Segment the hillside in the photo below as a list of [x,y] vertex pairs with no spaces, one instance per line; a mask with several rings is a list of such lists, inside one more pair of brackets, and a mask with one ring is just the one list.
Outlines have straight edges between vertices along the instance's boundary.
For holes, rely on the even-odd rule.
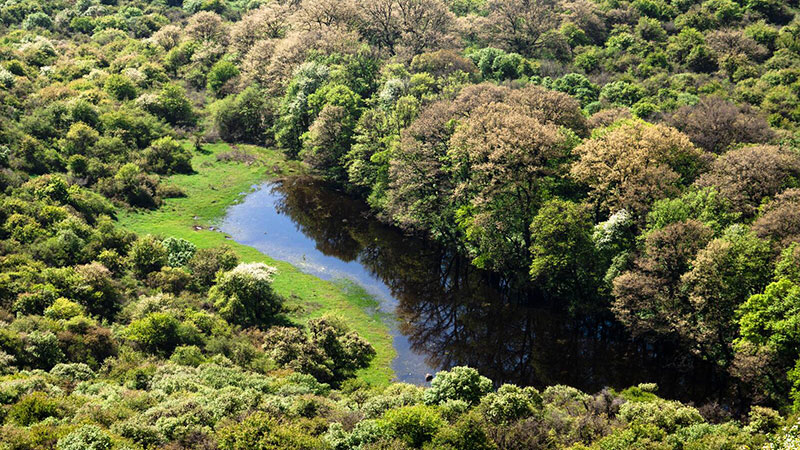
[[[528,448],[659,449],[798,448],[796,414],[800,409],[800,20],[795,0],[286,0],[7,0],[0,10],[0,449],[143,449],[147,448],[264,449],[517,449]],[[721,402],[685,403],[661,397],[654,383],[585,393],[565,385],[514,386],[459,365],[440,372],[425,387],[393,382],[391,328],[365,290],[349,282],[322,280],[210,229],[255,184],[299,174],[316,176],[370,208],[370,217],[459,256],[486,273],[511,297],[576,316],[601,311],[644,350],[664,343],[708,364],[727,379]],[[471,325],[463,315],[471,305],[455,305],[445,321],[456,332]],[[477,299],[484,315],[503,309],[495,300]],[[406,308],[401,313],[425,319],[424,312]]]

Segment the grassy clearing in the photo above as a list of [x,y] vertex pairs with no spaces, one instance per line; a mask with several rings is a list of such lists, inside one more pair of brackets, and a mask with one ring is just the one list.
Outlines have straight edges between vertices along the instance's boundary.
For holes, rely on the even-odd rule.
[[[205,145],[203,153],[196,152],[192,162],[196,173],[191,175],[173,175],[165,182],[179,187],[186,193],[186,197],[166,200],[160,209],[155,211],[121,211],[118,218],[121,226],[141,234],[146,233],[184,238],[201,248],[226,244],[232,247],[244,262],[263,262],[277,267],[280,271],[274,283],[275,290],[287,299],[288,306],[293,310],[290,317],[299,323],[330,313],[343,317],[348,324],[375,347],[377,355],[371,366],[359,372],[358,377],[372,384],[386,384],[394,377],[390,364],[395,355],[389,330],[376,310],[377,302],[358,286],[344,281],[330,282],[304,273],[290,264],[275,260],[253,248],[226,239],[223,233],[207,230],[208,226],[216,224],[228,207],[241,199],[254,185],[278,177],[302,172],[302,166],[293,161],[287,161],[280,152],[252,146],[238,146],[238,150],[243,150],[257,157],[257,162],[249,164],[235,161],[219,161],[216,156],[232,150],[227,144]],[[201,226],[202,230],[196,231],[195,226]]]

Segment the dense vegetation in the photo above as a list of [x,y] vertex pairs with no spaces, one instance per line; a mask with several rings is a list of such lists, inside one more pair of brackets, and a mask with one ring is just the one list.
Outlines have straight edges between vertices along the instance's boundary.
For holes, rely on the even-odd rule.
[[[771,0],[339,0],[269,1],[15,0],[0,4],[0,322],[0,447],[9,448],[105,449],[110,448],[552,448],[796,448],[800,433],[789,416],[800,408],[800,229],[800,25],[796,2]],[[608,309],[640,339],[671,340],[736,377],[739,396],[758,406],[734,418],[722,407],[694,407],[656,397],[652,384],[590,395],[560,385],[543,389],[496,386],[467,367],[440,373],[428,389],[399,384],[370,386],[353,376],[376,355],[373,346],[334,315],[297,323],[273,285],[275,267],[242,261],[231,247],[201,248],[177,236],[136,235],[114,223],[118,209],[158,209],[166,199],[186,195],[163,177],[193,173],[192,159],[206,143],[219,141],[275,147],[365,200],[381,219],[459,250],[477,266],[498,273],[510,286],[571,310]],[[216,164],[255,162],[255,156],[241,149],[217,156]]]

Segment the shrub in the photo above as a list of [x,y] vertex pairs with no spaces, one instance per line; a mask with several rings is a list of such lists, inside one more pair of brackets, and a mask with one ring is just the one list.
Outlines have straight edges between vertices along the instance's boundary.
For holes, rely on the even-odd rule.
[[243,142],[262,145],[267,141],[269,131],[274,122],[275,108],[265,93],[255,86],[249,86],[239,94],[229,96],[216,102],[209,107],[216,128],[221,138],[230,142]]
[[509,423],[532,416],[542,408],[542,399],[536,389],[532,387],[521,388],[515,385],[505,384],[499,388],[496,393],[490,393],[481,399],[480,409],[485,417],[493,424],[498,424]]
[[118,100],[128,100],[136,97],[137,92],[135,84],[126,76],[118,74],[114,74],[107,78],[104,85],[104,89],[113,97]]
[[216,284],[209,292],[209,298],[222,317],[231,322],[244,326],[262,326],[269,323],[283,307],[283,300],[272,290],[272,281],[277,272],[275,268],[262,263],[251,263],[249,264],[240,264],[233,269],[218,276]]
[[49,417],[59,417],[63,412],[56,400],[51,398],[44,392],[34,392],[24,396],[8,410],[7,419],[12,422],[24,426],[29,426],[42,420]]
[[186,365],[196,367],[205,362],[206,359],[199,348],[196,346],[193,345],[189,346],[180,346],[175,349],[170,357],[170,361],[176,364]]
[[159,195],[159,183],[157,178],[151,177],[144,173],[140,167],[133,163],[127,163],[119,169],[113,178],[108,178],[101,180],[98,184],[99,190],[109,197],[113,197],[123,201],[134,207],[138,207],[151,208],[159,206],[161,202]]
[[94,371],[86,364],[82,363],[59,363],[52,368],[50,372],[53,375],[60,378],[66,379],[71,382],[75,383],[79,381],[87,381],[93,379],[96,375]]
[[57,446],[57,450],[110,450],[112,447],[112,439],[101,429],[95,425],[84,425],[59,440]]
[[309,320],[310,336],[298,328],[274,327],[266,333],[264,348],[277,363],[301,372],[311,374],[320,381],[338,383],[353,375],[357,369],[367,367],[375,354],[374,348],[356,333],[350,331],[343,321],[330,317]]
[[636,424],[641,426],[651,425],[670,433],[680,428],[703,422],[703,418],[695,408],[683,405],[678,402],[662,400],[642,402],[627,402],[621,406],[619,414],[620,418],[630,424]]
[[438,432],[433,439],[431,446],[438,449],[479,450],[492,450],[497,448],[488,435],[485,425],[476,414],[467,414],[459,419],[453,427],[445,427]]
[[212,67],[207,76],[207,88],[212,91],[215,95],[219,95],[221,90],[225,83],[239,75],[239,69],[232,63],[225,60],[220,60]]
[[398,438],[412,447],[419,448],[425,443],[430,441],[438,431],[446,425],[436,408],[425,405],[414,405],[391,410],[387,412],[381,420],[380,423],[388,432],[390,436]]
[[173,125],[193,125],[196,119],[191,102],[186,96],[185,90],[181,87],[175,84],[167,84],[158,95],[151,111]]
[[190,151],[170,137],[163,137],[152,142],[148,148],[143,152],[145,166],[148,170],[159,174],[166,175],[177,173],[192,173],[192,169],[191,160],[192,156]]
[[186,265],[194,255],[198,248],[191,242],[181,238],[170,237],[162,241],[162,242],[167,252],[167,262],[170,267],[181,267]]
[[136,343],[143,349],[149,352],[165,356],[170,355],[178,345],[191,343],[197,341],[197,330],[192,326],[182,324],[179,320],[169,313],[155,312],[147,315],[143,318],[132,322],[127,328],[125,334],[127,338]]
[[462,400],[474,405],[480,402],[481,398],[492,390],[492,385],[491,380],[480,375],[475,369],[462,366],[458,366],[446,371],[442,371],[437,374],[431,383],[431,387],[424,393],[423,399],[426,404],[439,404],[447,400]]
[[191,275],[183,269],[169,266],[163,266],[159,272],[151,272],[147,277],[148,284],[154,288],[161,289],[163,292],[177,295],[188,287],[191,281]]
[[168,253],[162,242],[151,235],[145,235],[134,242],[129,253],[129,259],[134,271],[138,276],[143,277],[152,272],[158,271],[167,263]]
[[82,306],[74,302],[62,297],[59,297],[48,307],[44,311],[44,316],[49,318],[59,320],[57,319],[67,320],[84,314],[84,310]]
[[59,346],[59,342],[56,336],[52,332],[32,331],[25,339],[26,343],[25,347],[26,359],[28,359],[33,367],[48,370],[64,359],[64,354]]
[[41,28],[47,29],[51,28],[53,23],[51,18],[46,13],[42,12],[35,12],[27,16],[23,22],[23,29],[30,30],[38,27]]
[[256,412],[239,423],[234,423],[223,427],[217,432],[219,450],[275,450],[292,449],[313,450],[325,448],[324,442],[295,425],[280,423],[274,418],[262,412]]

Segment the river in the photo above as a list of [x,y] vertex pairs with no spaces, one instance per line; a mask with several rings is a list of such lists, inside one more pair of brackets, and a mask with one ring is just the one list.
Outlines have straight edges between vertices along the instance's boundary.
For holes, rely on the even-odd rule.
[[347,278],[359,284],[378,299],[381,309],[395,319],[390,322],[398,356],[392,363],[398,381],[421,383],[426,373],[458,365],[473,366],[497,383],[508,382],[539,387],[563,383],[593,393],[606,387],[623,388],[643,382],[656,382],[661,396],[700,403],[724,397],[728,379],[713,367],[675,346],[634,340],[604,309],[591,313],[572,313],[554,305],[541,304],[522,293],[507,292],[504,283],[494,274],[479,270],[453,252],[425,240],[412,237],[375,219],[364,203],[312,178],[299,177],[262,185],[228,210],[220,228],[238,242],[255,248],[277,259],[287,261],[304,271],[326,279]]

